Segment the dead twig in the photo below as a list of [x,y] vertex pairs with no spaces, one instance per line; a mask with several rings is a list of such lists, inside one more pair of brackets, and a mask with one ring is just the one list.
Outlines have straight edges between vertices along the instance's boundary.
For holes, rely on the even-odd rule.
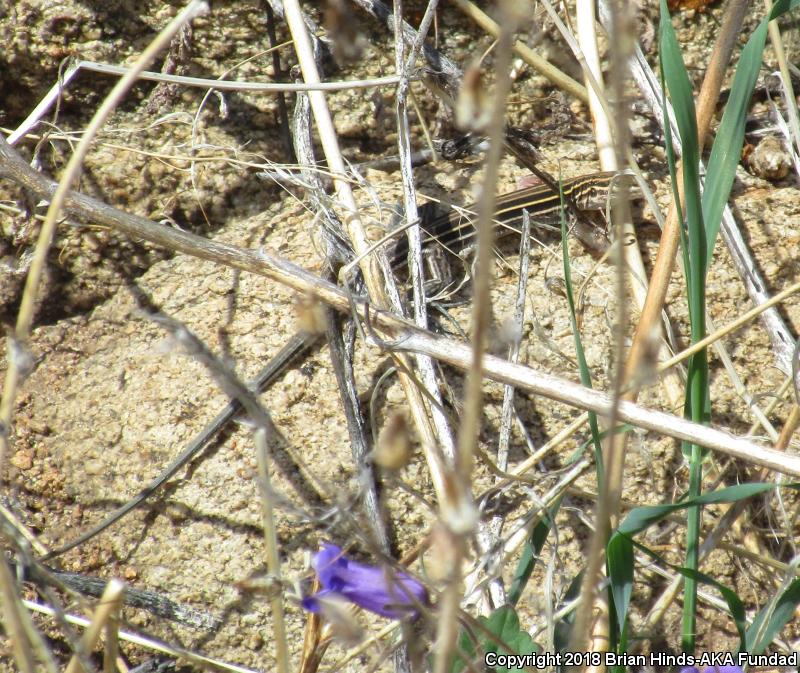
[[[341,311],[349,313],[354,306],[363,320],[368,304],[288,261],[261,251],[245,250],[154,223],[143,218],[119,211],[95,199],[72,192],[65,202],[66,209],[76,215],[91,219],[133,237],[139,237],[173,250],[273,279],[303,294],[313,296]],[[646,409],[628,402],[620,405],[620,420],[682,440],[688,441],[789,475],[800,476],[800,458],[779,453],[750,441],[713,428],[698,425],[670,414]],[[486,356],[483,369],[487,377],[570,405],[602,414],[607,413],[609,401],[605,394],[521,365],[516,365],[492,356]],[[402,349],[424,353],[460,368],[467,368],[471,360],[468,348],[460,342],[430,333],[389,312],[370,309],[372,322],[391,335],[402,336]],[[31,169],[0,137],[0,177],[9,177],[35,192],[41,198],[48,198],[54,187],[53,183]]]

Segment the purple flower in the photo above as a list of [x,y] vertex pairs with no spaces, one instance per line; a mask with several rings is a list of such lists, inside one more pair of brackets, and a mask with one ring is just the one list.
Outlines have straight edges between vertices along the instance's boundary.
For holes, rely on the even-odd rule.
[[303,599],[302,603],[304,608],[315,613],[320,612],[320,600],[326,596],[342,598],[367,610],[389,618],[397,619],[409,616],[416,616],[419,606],[428,604],[427,590],[421,583],[404,573],[358,563],[346,558],[338,546],[326,543],[314,557],[312,563],[322,586],[320,591]]

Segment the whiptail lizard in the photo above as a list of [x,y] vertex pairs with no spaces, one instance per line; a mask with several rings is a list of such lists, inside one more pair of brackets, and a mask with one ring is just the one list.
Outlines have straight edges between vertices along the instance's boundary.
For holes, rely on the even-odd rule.
[[[170,464],[164,471],[134,498],[116,510],[99,524],[70,542],[46,555],[43,560],[59,555],[79,545],[104,530],[145,500],[207,446],[227,423],[242,409],[237,400],[232,400]],[[499,235],[515,231],[514,225],[520,221],[524,210],[528,211],[533,222],[551,225],[560,222],[561,196],[548,185],[537,185],[497,196],[496,209],[496,221]],[[562,188],[565,200],[572,209],[581,212],[604,210],[609,201],[617,173],[594,173],[563,181]],[[469,245],[475,234],[473,223],[462,210],[448,213],[424,223],[423,248],[438,244],[451,251],[458,251]],[[290,338],[281,350],[267,364],[249,384],[251,388],[260,391],[267,389],[289,365],[308,353],[322,338],[316,334],[300,332]],[[585,244],[594,249],[602,248],[606,240],[603,234],[580,222],[575,222],[577,234]],[[400,266],[405,258],[406,244],[402,242],[397,245],[391,256],[392,267]]]

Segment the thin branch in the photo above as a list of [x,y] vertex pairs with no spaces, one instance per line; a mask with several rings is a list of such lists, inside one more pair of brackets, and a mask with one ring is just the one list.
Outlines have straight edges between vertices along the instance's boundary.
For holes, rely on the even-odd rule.
[[[612,27],[609,44],[611,52],[611,84],[613,91],[613,117],[607,114],[609,105],[605,102],[597,41],[597,25],[594,0],[579,0],[576,5],[578,14],[578,37],[586,62],[585,76],[588,82],[594,75],[601,90],[590,86],[590,104],[601,168],[606,171],[624,169],[631,152],[625,91],[627,53],[623,53],[623,45],[632,45],[630,16],[624,16],[625,8],[619,3],[611,2]],[[603,468],[606,478],[604,483],[598,483],[598,502],[595,514],[595,527],[589,544],[581,591],[583,609],[578,613],[571,635],[571,650],[600,650],[607,647],[609,629],[607,600],[596,591],[598,577],[602,575],[605,548],[612,528],[616,524],[623,485],[626,443],[625,435],[612,430],[605,440],[603,450]],[[617,186],[621,192],[612,205],[612,221],[613,237],[612,260],[615,271],[616,318],[614,325],[614,370],[612,382],[612,404],[607,420],[609,429],[616,427],[624,377],[625,345],[629,316],[626,286],[626,271],[630,268],[635,299],[641,308],[645,300],[646,287],[636,281],[646,276],[638,246],[621,244],[631,236],[636,241],[627,194],[627,181]]]
[[[404,350],[425,354],[463,369],[471,364],[470,350],[464,343],[422,330],[406,320],[385,310],[376,309],[363,300],[355,299],[343,290],[286,260],[261,251],[242,249],[158,224],[146,219],[120,211],[91,198],[72,191],[64,205],[69,212],[113,228],[134,238],[141,238],[166,248],[272,279],[305,295],[313,296],[342,312],[349,313],[354,309],[361,318],[385,331],[388,336],[395,337]],[[649,410],[631,402],[620,405],[620,420],[679,439],[684,440],[790,475],[800,477],[800,457],[782,454],[725,432],[698,425],[667,413]],[[488,378],[580,408],[606,415],[610,399],[605,394],[527,367],[487,355],[484,362],[484,372]],[[55,184],[31,169],[0,137],[0,177],[9,177],[29,188],[41,198],[49,198]]]
[[[232,664],[216,659],[204,656],[178,646],[174,646],[133,632],[121,630],[119,634],[119,639],[139,646],[149,650],[174,657],[180,657],[205,668],[236,673],[259,673],[253,669]],[[49,606],[24,599],[23,603],[29,610],[50,616],[55,616],[56,611]],[[66,621],[71,624],[86,628],[91,624],[90,620],[76,615],[66,614]]]
[[[518,363],[521,338],[523,333],[524,313],[528,282],[531,222],[529,213],[526,209],[523,213],[521,232],[517,294],[513,319],[514,338],[508,349],[508,361]],[[505,604],[505,593],[502,577],[502,559],[495,549],[501,534],[504,517],[498,514],[492,517],[488,529],[479,530],[477,538],[482,555],[488,555],[489,595],[495,607],[499,607]],[[514,413],[514,402],[515,390],[511,385],[505,385],[503,391],[503,397],[496,466],[499,472],[505,473],[508,467],[508,456]],[[477,572],[473,571],[465,580],[467,596],[477,582]],[[506,478],[498,474],[496,478],[496,486]]]
[[[570,77],[554,66],[522,42],[515,42],[512,50],[537,72],[548,79],[551,83],[569,93],[584,103],[589,103],[589,95],[586,88],[577,81]],[[462,12],[468,16],[486,32],[497,39],[501,30],[501,26],[469,0],[455,0],[455,4]]]
[[[112,579],[108,583],[95,611],[93,617],[80,642],[80,646],[84,654],[90,653],[97,643],[102,632],[110,620],[117,616],[121,607],[124,584],[120,580]],[[71,659],[66,669],[66,673],[78,673],[83,667],[76,653]]]
[[[777,19],[769,22],[768,31],[779,69],[781,82],[787,109],[788,125],[790,132],[790,136],[795,146],[791,154],[796,158],[800,152],[800,119],[796,102],[796,97],[788,65],[788,61],[784,47]],[[764,0],[767,13],[772,10],[772,0]],[[795,179],[800,181],[800,175],[796,175]],[[791,150],[791,139],[789,145]]]
[[[259,427],[254,434],[255,447],[258,465],[260,492],[263,514],[263,523],[268,572],[277,582],[281,582],[281,569],[277,532],[274,513],[273,492],[270,479],[269,450],[267,439],[267,430],[263,427]],[[289,655],[282,592],[275,592],[271,597],[270,601],[273,618],[273,637],[275,641],[275,653],[278,673],[289,673]]]
[[4,620],[3,625],[9,638],[14,659],[21,673],[33,673],[36,669],[32,646],[27,637],[27,629],[24,622],[29,619],[17,593],[14,578],[6,561],[5,555],[0,553],[0,594],[2,598]]
[[[409,89],[408,71],[412,66],[418,51],[424,42],[425,33],[432,20],[437,5],[435,1],[429,4],[409,56],[404,59],[404,41],[400,32],[395,32],[395,65],[401,79],[396,98],[396,112],[398,131],[398,151],[403,189],[405,221],[419,223],[408,229],[410,273],[414,304],[414,321],[420,328],[427,328],[427,300],[425,295],[421,237],[412,163],[410,129],[406,108]],[[442,408],[439,384],[431,361],[424,357],[417,357],[417,367],[427,395],[431,395],[435,403],[430,408],[438,445],[443,455],[451,462],[455,459],[455,443],[447,417]],[[395,25],[402,22],[400,11],[401,5],[395,3]]]
[[[139,80],[155,81],[211,90],[277,94],[291,92],[352,90],[396,85],[399,81],[396,76],[334,82],[320,82],[316,84],[298,83],[270,83],[215,79],[173,75],[143,70],[138,76]],[[8,138],[9,144],[14,145],[34,127],[45,113],[51,108],[69,82],[82,70],[116,76],[125,76],[130,72],[130,68],[82,60],[71,65],[57,82],[28,116]]]
[[172,38],[184,24],[208,10],[208,4],[202,0],[192,0],[154,39],[141,54],[134,65],[119,81],[106,98],[89,123],[83,136],[69,160],[60,183],[54,194],[38,238],[33,259],[27,276],[13,336],[9,344],[8,366],[4,383],[2,402],[0,406],[0,469],[4,461],[4,455],[8,448],[9,433],[18,383],[24,372],[25,357],[13,354],[19,350],[26,350],[34,315],[34,308],[47,255],[54,237],[59,216],[72,184],[78,179],[83,161],[94,138],[102,126],[144,69],[154,60],[160,51],[168,46]]
[[511,50],[516,24],[522,17],[515,8],[512,0],[506,0],[499,5],[503,26],[496,46],[494,89],[488,133],[490,144],[486,156],[481,195],[478,202],[477,235],[477,254],[474,268],[471,325],[471,355],[465,384],[464,403],[458,434],[458,449],[451,488],[457,505],[454,517],[444,519],[444,523],[448,526],[453,547],[447,572],[447,584],[440,600],[440,618],[438,622],[434,673],[444,673],[449,670],[458,630],[458,611],[461,594],[462,562],[466,551],[466,538],[476,525],[474,505],[471,500],[471,481],[474,456],[477,449],[483,405],[483,368],[491,315],[490,285],[493,262],[493,217],[495,209],[495,190],[503,147],[506,100],[511,88]]
[[[370,247],[358,211],[357,205],[349,183],[345,178],[346,173],[335,130],[324,94],[318,91],[310,91],[308,95],[327,162],[333,173],[337,198],[345,211],[344,221],[356,254],[362,256]],[[446,507],[449,499],[445,478],[435,452],[435,441],[423,398],[412,379],[401,372],[400,381],[409,403],[423,446],[439,502]],[[399,296],[393,283],[384,255],[379,252],[363,258],[360,264],[370,295],[377,304],[383,306],[393,306],[399,313]],[[294,40],[298,59],[306,82],[319,83],[319,76],[308,35],[297,0],[288,0],[284,4],[285,16]],[[410,370],[409,366],[403,357],[401,369]],[[380,281],[385,278],[386,286]]]

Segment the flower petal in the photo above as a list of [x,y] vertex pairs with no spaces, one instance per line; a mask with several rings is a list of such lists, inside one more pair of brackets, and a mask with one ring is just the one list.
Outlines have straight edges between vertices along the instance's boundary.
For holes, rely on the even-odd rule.
[[301,604],[303,608],[313,613],[318,614],[321,612],[320,600],[319,599],[332,594],[333,592],[323,589],[314,594],[302,598]]
[[427,591],[423,585],[405,573],[386,570],[353,561],[344,556],[341,549],[335,545],[326,543],[314,557],[313,564],[322,585],[322,591],[304,600],[304,607],[316,613],[319,609],[314,597],[327,593],[334,593],[367,610],[386,617],[399,618],[415,614],[420,604],[427,604],[428,598]]
[[335,581],[335,578],[342,567],[347,565],[347,561],[340,547],[332,544],[326,543],[319,552],[314,555],[312,563],[320,582],[324,588],[330,588],[330,584]]

